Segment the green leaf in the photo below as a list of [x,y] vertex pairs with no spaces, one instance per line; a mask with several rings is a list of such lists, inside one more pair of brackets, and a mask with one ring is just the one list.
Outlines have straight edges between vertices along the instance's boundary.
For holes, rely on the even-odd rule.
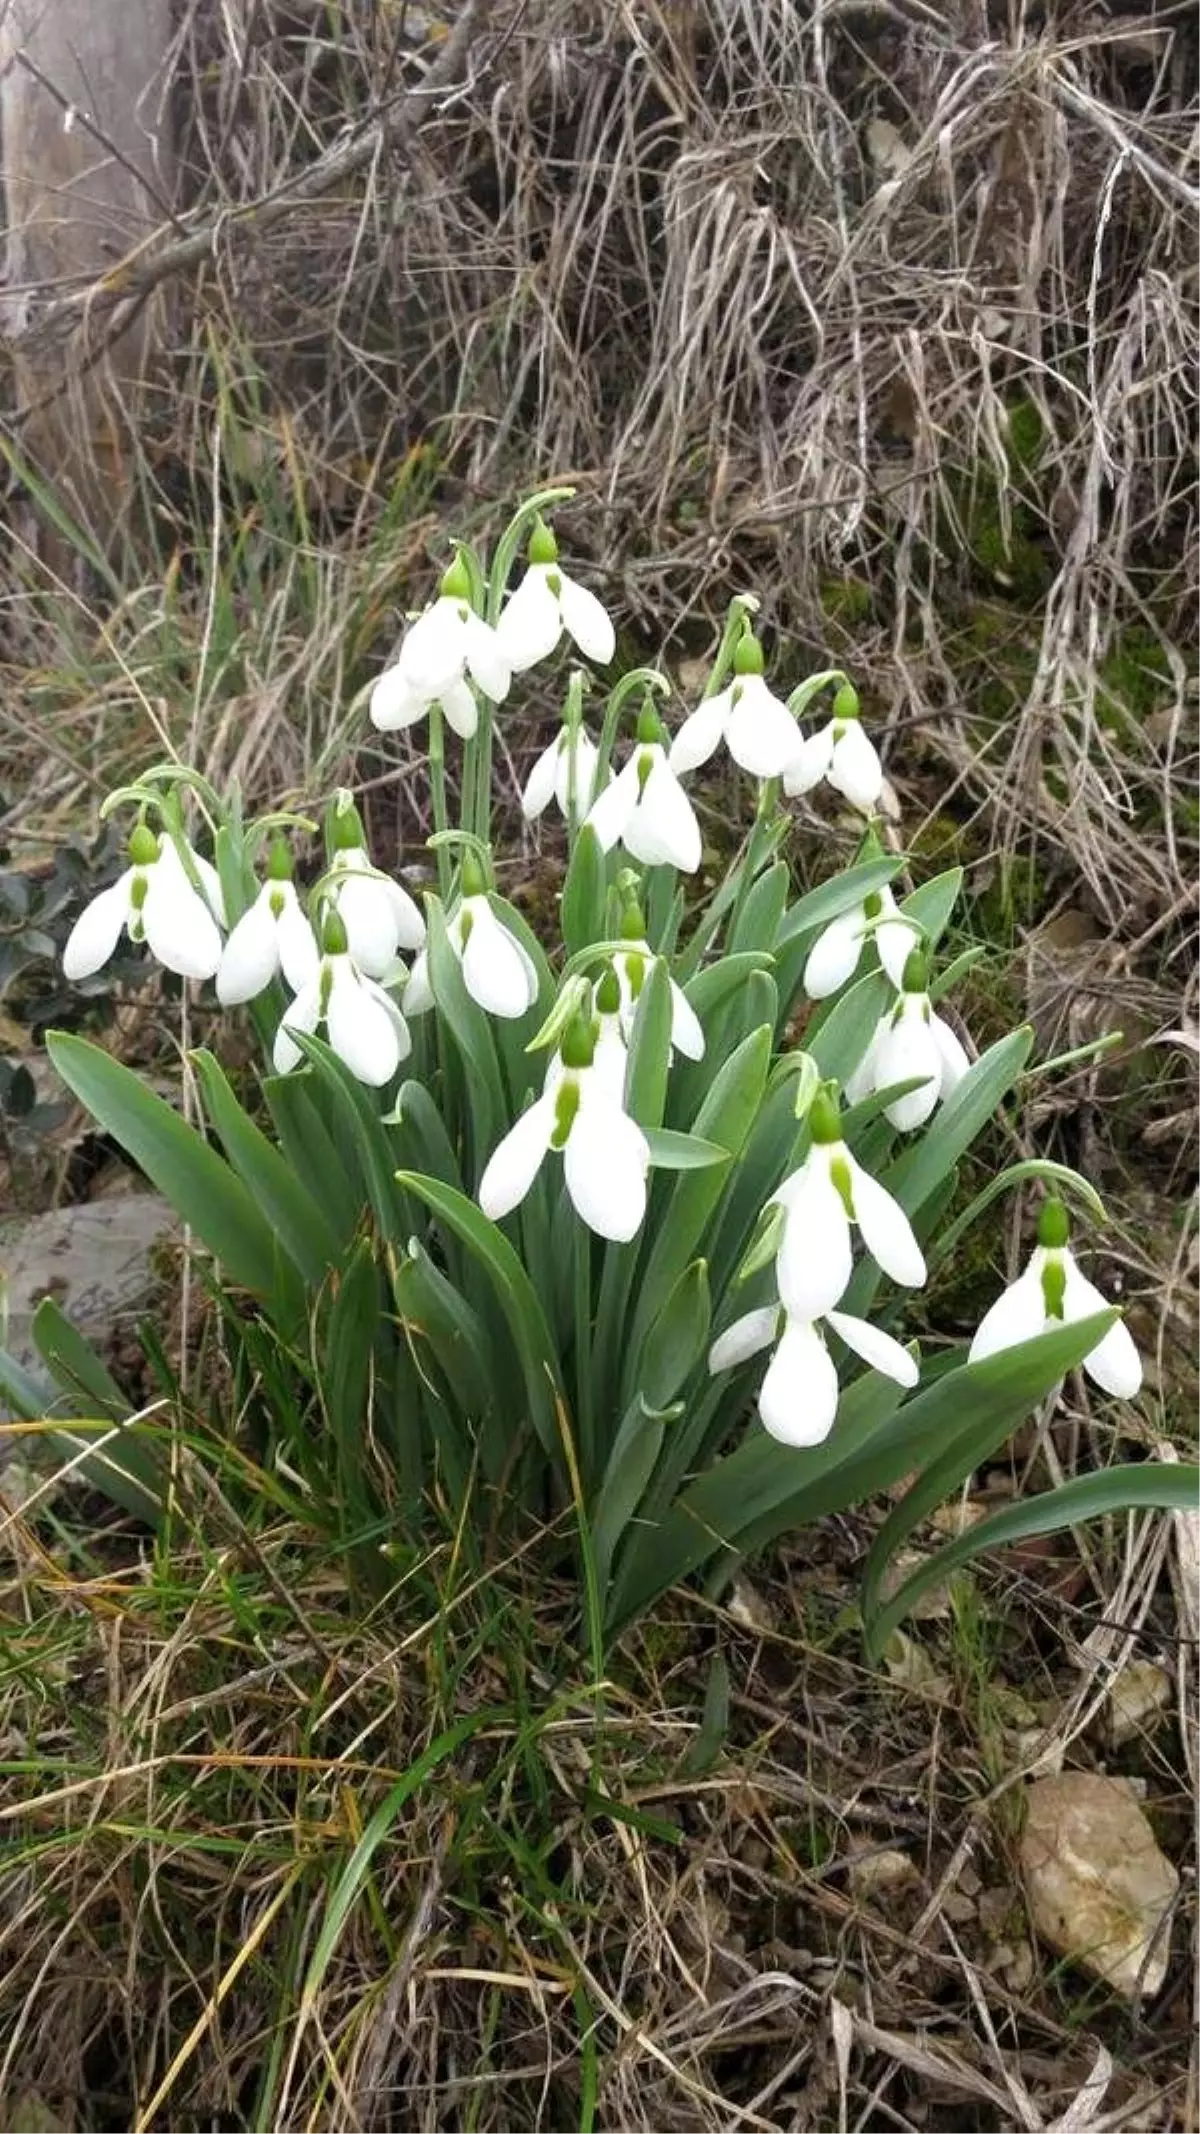
[[686,1267],[645,1337],[637,1372],[639,1391],[650,1411],[663,1411],[677,1396],[691,1373],[704,1356],[711,1322],[711,1306],[707,1265],[701,1257]]
[[660,1127],[665,1106],[671,1049],[672,1004],[670,975],[665,959],[656,957],[647,970],[638,999],[630,1039],[625,1081],[626,1111],[646,1132]]
[[753,882],[734,918],[728,937],[728,953],[747,951],[771,952],[783,920],[791,877],[790,868],[782,861],[776,861]]
[[822,1077],[835,1080],[843,1087],[863,1059],[881,1017],[896,996],[884,972],[871,971],[852,984],[814,1018],[803,1039],[804,1047],[816,1062]]
[[643,1128],[651,1153],[651,1166],[657,1169],[678,1171],[700,1169],[730,1162],[730,1152],[719,1144],[690,1133],[664,1128]]
[[691,1006],[703,1024],[757,971],[772,968],[774,958],[764,951],[745,951],[727,955],[698,973],[683,989]]
[[84,1412],[72,1421],[99,1416],[111,1427],[85,1435],[77,1428],[64,1427],[51,1432],[50,1440],[77,1475],[123,1510],[156,1529],[161,1525],[166,1498],[167,1477],[163,1461],[132,1414],[131,1405],[87,1339],[75,1328],[52,1299],[46,1298],[36,1308],[32,1330],[40,1355],[59,1386]]
[[899,903],[899,910],[918,925],[925,934],[931,947],[935,947],[945,930],[962,889],[964,876],[962,867],[955,867],[945,871],[920,886]]
[[562,937],[568,959],[604,936],[607,867],[605,856],[592,825],[584,823],[578,831],[565,878],[561,906]]
[[101,1415],[113,1421],[124,1421],[132,1413],[132,1405],[86,1337],[76,1328],[53,1299],[47,1296],[37,1305],[31,1326],[37,1350],[62,1391],[81,1403],[85,1413]]
[[650,1408],[639,1394],[629,1405],[616,1437],[590,1524],[591,1547],[601,1607],[606,1599],[616,1548],[637,1510],[657,1460],[668,1415]]
[[399,1172],[399,1183],[427,1205],[456,1234],[488,1278],[500,1303],[520,1361],[531,1419],[545,1450],[557,1461],[561,1451],[557,1413],[564,1400],[557,1356],[541,1302],[515,1250],[496,1225],[489,1221],[474,1202],[439,1181],[414,1172]]
[[427,897],[427,950],[430,981],[435,999],[438,1031],[446,1030],[463,1065],[469,1097],[468,1117],[463,1122],[468,1133],[475,1173],[479,1173],[502,1134],[507,1113],[495,1044],[487,1017],[467,993],[461,967],[447,937],[444,911],[437,897]]
[[700,1726],[690,1745],[681,1765],[681,1775],[688,1777],[701,1777],[714,1767],[723,1749],[729,1732],[731,1700],[728,1664],[720,1651],[715,1651],[711,1659]]
[[482,1317],[415,1240],[413,1248],[396,1270],[394,1289],[397,1308],[404,1322],[406,1334],[419,1350],[423,1341],[447,1383],[455,1410],[454,1421],[462,1441],[460,1449],[469,1462],[471,1434],[495,1407],[503,1411],[504,1381]]
[[332,1115],[355,1149],[380,1232],[390,1243],[402,1245],[412,1227],[395,1186],[394,1156],[373,1096],[325,1041],[318,1037],[296,1030],[294,1040],[312,1064],[317,1078],[332,1098]]
[[47,1035],[47,1051],[59,1075],[101,1127],[125,1149],[201,1241],[221,1262],[227,1279],[264,1298],[280,1297],[286,1286],[289,1307],[295,1303],[296,1286],[282,1275],[277,1241],[268,1220],[231,1168],[171,1106],[145,1087],[138,1076],[87,1040],[58,1031]]
[[231,1164],[307,1282],[315,1289],[341,1258],[339,1241],[319,1202],[298,1177],[295,1170],[252,1121],[238,1101],[217,1059],[203,1048],[192,1055],[208,1116]]
[[401,1085],[393,1111],[382,1123],[395,1130],[397,1151],[405,1160],[408,1168],[418,1169],[461,1191],[462,1179],[452,1145],[440,1110],[425,1084],[416,1080],[408,1080]]
[[906,864],[902,855],[869,860],[847,870],[803,895],[782,917],[773,944],[776,953],[803,935],[814,933],[859,904],[870,894],[889,884]]
[[909,1146],[887,1173],[884,1182],[910,1215],[914,1215],[996,1112],[1001,1101],[1018,1080],[1034,1041],[1031,1027],[1024,1026],[991,1046],[971,1068],[945,1103],[936,1112],[918,1142]]
[[1142,1464],[1121,1463],[1100,1473],[1077,1477],[1027,1501],[1010,1505],[986,1518],[937,1551],[905,1579],[888,1601],[877,1607],[869,1625],[868,1650],[874,1660],[882,1654],[895,1628],[909,1613],[925,1591],[986,1551],[1064,1530],[1092,1519],[1146,1508],[1194,1512],[1200,1490],[1200,1466],[1157,1462]]
[[324,1091],[319,1101],[317,1074],[310,1064],[283,1075],[265,1076],[261,1087],[283,1155],[297,1175],[320,1178],[322,1201],[342,1251],[349,1245],[359,1226],[369,1197],[350,1138],[342,1148],[334,1141],[321,1108],[321,1101],[331,1110],[330,1092]]

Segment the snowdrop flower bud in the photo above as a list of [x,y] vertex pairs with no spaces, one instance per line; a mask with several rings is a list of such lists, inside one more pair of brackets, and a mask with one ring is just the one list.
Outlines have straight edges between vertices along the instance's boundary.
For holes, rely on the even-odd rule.
[[76,921],[63,951],[63,974],[73,982],[95,974],[112,957],[123,927],[132,941],[145,943],[159,963],[181,976],[198,980],[214,976],[222,957],[221,939],[214,913],[223,918],[223,905],[216,871],[188,846],[189,858],[205,893],[196,890],[170,837],[158,837],[145,823],[139,823],[129,838],[130,865],[115,883],[92,899]]
[[790,797],[807,793],[823,779],[861,811],[868,813],[876,806],[882,792],[883,774],[878,754],[860,724],[858,693],[847,683],[835,695],[832,719],[814,734],[801,742],[784,774],[784,789]]
[[799,740],[796,723],[785,704],[771,692],[765,681],[763,651],[756,637],[747,629],[734,653],[734,678],[725,689],[703,702],[682,724],[672,743],[669,760],[677,774],[694,770],[709,759],[723,739],[736,764],[758,778],[779,778],[796,756]]
[[901,1131],[910,1131],[926,1123],[939,1103],[949,1096],[969,1070],[970,1060],[954,1029],[933,1009],[928,992],[928,960],[920,950],[911,950],[905,964],[901,997],[880,1021],[859,1066],[845,1085],[852,1101],[908,1080],[921,1079],[921,1085],[885,1107],[885,1117]]
[[281,970],[293,994],[302,991],[315,978],[320,957],[314,931],[300,904],[293,881],[291,856],[282,838],[272,842],[268,864],[268,874],[255,899],[233,929],[225,945],[216,979],[217,996],[223,1005],[234,1005],[257,997]]
[[791,1316],[808,1323],[826,1315],[838,1303],[849,1282],[852,1269],[850,1226],[857,1223],[867,1248],[883,1272],[903,1286],[920,1287],[926,1279],[926,1263],[906,1215],[892,1195],[863,1169],[843,1142],[837,1104],[823,1089],[814,1097],[809,1114],[812,1145],[802,1165],[778,1188],[771,1201],[783,1208],[785,1220],[776,1263],[780,1295]]
[[585,657],[606,666],[615,654],[615,628],[605,608],[592,592],[569,577],[559,562],[557,542],[550,528],[539,518],[529,542],[527,572],[502,611],[497,627],[497,637],[514,673],[522,673],[555,651],[564,629]]
[[649,866],[669,863],[687,874],[698,870],[702,854],[701,832],[692,806],[669,763],[661,741],[662,728],[652,708],[640,718],[637,745],[621,772],[594,803],[587,817],[605,853],[621,842],[630,856]]
[[865,943],[873,941],[884,971],[898,990],[902,986],[905,967],[915,939],[915,931],[910,922],[894,916],[898,907],[890,889],[884,886],[866,896],[863,901],[830,922],[818,936],[811,949],[803,973],[803,988],[810,999],[824,999],[837,992],[857,971]]
[[610,968],[603,975],[594,989],[592,1002],[596,1023],[593,1069],[604,1080],[615,1100],[623,1106],[628,1053],[626,1035],[621,1016],[621,987],[615,971]]
[[[1034,1338],[1057,1324],[1071,1323],[1108,1309],[1107,1300],[1080,1271],[1069,1248],[1069,1221],[1062,1201],[1049,1198],[1042,1209],[1038,1227],[1038,1243],[1024,1272],[1006,1289],[986,1313],[971,1343],[968,1360],[973,1363]],[[1102,1390],[1120,1398],[1134,1398],[1142,1386],[1142,1363],[1127,1327],[1118,1320],[1083,1361],[1083,1369]]]
[[401,885],[371,867],[358,810],[348,800],[333,813],[329,834],[332,847],[330,876],[324,890],[346,929],[350,953],[359,969],[374,979],[383,980],[395,972],[400,949],[417,951],[425,944],[425,921],[415,901]]
[[[537,970],[523,945],[494,911],[486,891],[485,877],[476,857],[468,852],[463,863],[461,900],[447,920],[447,940],[460,962],[467,992],[484,1011],[506,1019],[519,1019],[536,1004],[539,986]],[[404,1000],[408,1015],[427,1011],[434,1003],[426,950],[415,960]]]
[[[638,905],[629,904],[622,919],[621,934],[628,945],[614,956],[613,967],[620,989],[620,1010],[621,1027],[627,1041],[631,1033],[638,1000],[654,954],[645,937],[645,920]],[[681,988],[672,979],[669,984],[672,1007],[671,1028],[671,1047],[692,1060],[702,1059],[705,1049],[705,1036],[699,1020]]]
[[[732,1324],[713,1344],[707,1364],[712,1375],[735,1367],[772,1344],[778,1342],[759,1391],[758,1410],[765,1428],[777,1440],[800,1449],[826,1440],[835,1423],[840,1391],[837,1372],[817,1319],[803,1320],[777,1305],[749,1313]],[[906,1349],[889,1335],[853,1315],[830,1309],[820,1319],[871,1367],[909,1389],[918,1383],[918,1366]]]
[[550,1150],[562,1152],[567,1192],[579,1217],[595,1234],[614,1242],[629,1242],[645,1218],[650,1150],[645,1136],[614,1093],[611,1071],[596,1062],[598,1032],[591,1018],[580,1016],[567,1028],[557,1055],[551,1060],[544,1091],[497,1146],[485,1169],[477,1195],[483,1212],[499,1222],[525,1198]]
[[511,683],[511,664],[494,630],[471,608],[469,576],[460,558],[443,577],[438,599],[412,624],[401,645],[396,663],[375,683],[370,702],[370,718],[383,731],[411,725],[425,715],[433,702],[440,703],[449,724],[463,739],[471,739],[477,728],[478,710],[467,676],[494,702],[504,701]]
[[569,813],[573,793],[576,815],[583,815],[590,804],[598,756],[596,746],[582,727],[564,725],[533,765],[522,794],[522,809],[526,820],[532,821],[542,814],[553,797],[565,819]]
[[324,920],[322,950],[316,971],[285,1011],[274,1040],[273,1061],[277,1073],[291,1073],[303,1056],[291,1033],[313,1034],[324,1024],[329,1045],[356,1078],[368,1086],[381,1087],[390,1081],[411,1049],[411,1037],[404,1017],[385,989],[359,970],[348,949],[346,928],[335,912]]

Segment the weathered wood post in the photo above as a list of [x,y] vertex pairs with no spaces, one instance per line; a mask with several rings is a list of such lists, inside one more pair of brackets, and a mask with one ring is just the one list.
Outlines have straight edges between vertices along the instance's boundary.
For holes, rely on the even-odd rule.
[[[149,302],[107,347],[102,312],[92,327],[85,312],[69,332],[47,332],[39,325],[54,300],[89,288],[168,218],[175,184],[170,95],[171,0],[0,0],[0,124],[7,231],[5,329],[16,372],[20,450],[54,485],[71,515],[85,526],[102,550],[111,550],[128,495],[138,392],[155,340],[158,305]],[[61,570],[70,559],[70,545],[43,523],[38,540],[45,558]]]

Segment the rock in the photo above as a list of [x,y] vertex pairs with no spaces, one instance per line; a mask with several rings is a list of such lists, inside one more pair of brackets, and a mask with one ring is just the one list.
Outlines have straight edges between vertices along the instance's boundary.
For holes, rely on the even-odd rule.
[[124,1192],[94,1202],[62,1208],[16,1224],[6,1224],[0,1234],[0,1265],[6,1278],[7,1326],[5,1345],[18,1363],[37,1372],[38,1362],[31,1324],[37,1303],[51,1295],[81,1332],[93,1337],[107,1337],[122,1317],[143,1307],[155,1288],[150,1253],[160,1238],[177,1226],[170,1205],[157,1194]]
[[1149,1732],[1170,1703],[1173,1692],[1172,1676],[1160,1665],[1152,1661],[1130,1662],[1113,1683],[1108,1696],[1109,1737],[1115,1747],[1136,1736]]
[[920,1872],[913,1860],[901,1850],[886,1847],[867,1850],[852,1858],[849,1868],[849,1880],[852,1891],[861,1899],[892,1895],[897,1890],[920,1882]]
[[1026,1789],[1026,1820],[1020,1846],[1020,1861],[1032,1925],[1051,1949],[1093,1972],[1126,1998],[1153,1998],[1162,1988],[1169,1959],[1169,1930],[1165,1926],[1179,1886],[1179,1874],[1159,1849],[1150,1825],[1125,1783],[1096,1774],[1070,1772],[1032,1782]]

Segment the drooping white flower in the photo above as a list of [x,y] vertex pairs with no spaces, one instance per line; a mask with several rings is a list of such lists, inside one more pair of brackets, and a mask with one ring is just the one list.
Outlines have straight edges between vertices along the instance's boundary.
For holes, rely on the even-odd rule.
[[316,971],[284,1012],[274,1040],[273,1064],[281,1075],[292,1071],[303,1058],[292,1032],[315,1033],[323,1023],[329,1045],[359,1081],[376,1088],[389,1082],[411,1050],[411,1036],[403,1014],[384,988],[360,970],[346,947],[346,931],[335,915],[325,919],[325,942]]
[[803,1163],[778,1189],[771,1200],[783,1210],[783,1226],[776,1263],[779,1292],[786,1309],[797,1320],[810,1322],[827,1315],[840,1301],[852,1272],[851,1223],[857,1224],[867,1249],[885,1274],[902,1286],[920,1287],[926,1279],[925,1260],[908,1219],[895,1198],[859,1164],[841,1138],[837,1107],[822,1091],[814,1100],[810,1112],[812,1143]]
[[424,945],[426,933],[424,918],[413,898],[397,881],[373,869],[363,844],[341,846],[335,852],[324,892],[345,926],[351,955],[360,969],[373,978],[383,980],[395,971],[400,950],[414,952]]
[[417,722],[434,702],[440,703],[452,728],[467,740],[477,727],[477,708],[467,677],[493,702],[504,701],[511,683],[511,665],[494,629],[471,608],[469,576],[459,558],[443,578],[438,598],[413,622],[401,644],[395,664],[375,683],[370,702],[370,719],[383,731]]
[[631,856],[648,866],[669,864],[688,874],[697,871],[703,849],[700,830],[692,805],[669,762],[661,742],[649,736],[659,731],[657,719],[651,714],[624,769],[595,801],[587,817],[605,853],[621,842]]
[[765,1348],[777,1343],[758,1394],[758,1412],[770,1435],[793,1447],[810,1447],[826,1440],[835,1423],[840,1391],[837,1371],[821,1331],[827,1325],[870,1367],[909,1389],[918,1383],[918,1366],[905,1348],[886,1333],[856,1316],[830,1308],[814,1320],[801,1319],[777,1304],[749,1313],[732,1324],[712,1345],[707,1365],[713,1375],[737,1366]]
[[554,652],[565,629],[583,656],[604,666],[610,662],[615,654],[615,628],[599,598],[568,575],[559,562],[557,544],[551,529],[539,519],[529,542],[527,571],[501,613],[496,632],[514,673],[524,672]]
[[904,974],[904,988],[894,1006],[880,1020],[863,1057],[846,1084],[846,1094],[853,1103],[867,1095],[919,1077],[921,1085],[885,1106],[885,1117],[901,1131],[910,1131],[924,1124],[969,1071],[971,1062],[956,1032],[932,1007],[927,990],[928,981],[925,960],[917,951],[910,951]]
[[737,765],[761,779],[780,777],[796,755],[800,737],[795,722],[785,703],[773,694],[764,680],[762,647],[748,630],[735,649],[733,680],[686,718],[672,741],[669,760],[676,773],[687,773],[707,762],[723,739]]
[[[481,889],[466,893],[447,920],[446,931],[450,946],[460,961],[466,990],[485,1012],[507,1019],[518,1019],[530,1010],[538,997],[538,973],[525,948],[494,911],[486,893]],[[427,952],[424,948],[415,960],[404,999],[407,1014],[426,1012],[434,1003]]]
[[216,975],[223,951],[218,921],[225,918],[217,871],[188,846],[188,857],[202,888],[194,887],[171,837],[159,837],[144,824],[137,825],[129,840],[130,865],[115,883],[90,900],[73,927],[63,951],[63,973],[73,982],[95,974],[112,957],[123,927],[133,942],[144,942],[160,964],[181,976],[200,980]]
[[493,1152],[480,1182],[478,1198],[485,1215],[498,1222],[524,1200],[550,1150],[562,1152],[567,1192],[579,1217],[594,1233],[613,1242],[628,1242],[640,1227],[645,1215],[650,1148],[643,1132],[627,1114],[614,1090],[612,1072],[595,1059],[596,1034],[589,1018],[569,1026],[560,1051],[551,1061],[543,1094],[524,1112]]
[[[1037,1245],[1024,1271],[1000,1296],[984,1316],[970,1346],[968,1360],[973,1363],[1031,1339],[1055,1326],[1070,1323],[1109,1309],[1107,1300],[1079,1269],[1068,1245],[1069,1228],[1065,1208],[1056,1200],[1048,1200],[1040,1214]],[[1140,1357],[1126,1325],[1118,1320],[1083,1361],[1083,1369],[1101,1389],[1119,1398],[1133,1398],[1141,1387],[1143,1372]]]
[[862,812],[873,811],[882,793],[883,773],[878,754],[861,726],[857,693],[846,684],[835,695],[832,719],[823,727],[801,742],[784,774],[784,789],[790,797],[806,793],[824,779]]
[[598,757],[597,749],[587,732],[579,726],[563,726],[532,766],[522,794],[522,809],[526,820],[532,821],[542,814],[552,798],[556,800],[560,813],[566,818],[570,810],[573,780],[575,814],[582,817],[590,804]]
[[[629,916],[627,945],[613,956],[613,966],[620,988],[620,1020],[626,1040],[631,1036],[638,1000],[655,953],[644,937],[644,922],[640,912],[634,909]],[[690,1060],[699,1060],[705,1055],[705,1036],[697,1015],[678,984],[671,978],[671,1046]]]
[[866,942],[874,942],[883,969],[897,988],[902,987],[905,967],[917,935],[910,922],[890,916],[899,909],[888,886],[870,893],[849,911],[838,916],[823,929],[812,946],[803,973],[803,988],[810,999],[825,999],[840,989],[857,971]]
[[314,931],[301,905],[291,875],[291,859],[282,842],[272,849],[269,876],[226,940],[216,978],[216,994],[223,1005],[234,1005],[257,997],[280,971],[294,994],[302,991],[317,974],[319,951]]

